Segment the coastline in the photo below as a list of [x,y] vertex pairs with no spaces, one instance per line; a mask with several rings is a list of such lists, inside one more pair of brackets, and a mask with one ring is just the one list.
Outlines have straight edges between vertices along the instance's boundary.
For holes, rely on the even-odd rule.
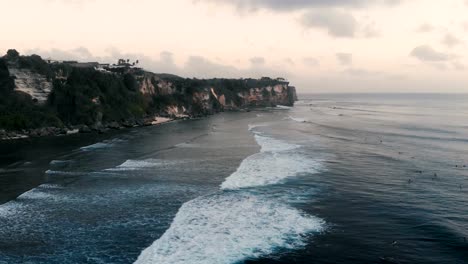
[[56,127],[47,127],[32,129],[17,131],[7,131],[0,128],[0,141],[19,140],[31,138],[46,137],[55,137],[72,135],[82,133],[80,134],[93,133],[103,134],[113,130],[122,130],[130,128],[149,126],[156,126],[179,120],[194,119],[189,117],[179,118],[178,117],[172,118],[156,116],[156,117],[130,121],[128,120],[121,122],[112,122],[104,124],[91,126],[85,125],[78,125],[60,128]]
[[[79,134],[86,134],[91,133],[104,134],[114,130],[126,130],[124,129],[152,126],[157,126],[181,120],[190,120],[202,118],[219,113],[217,112],[196,116],[179,115],[177,116],[157,116],[142,118],[143,119],[126,120],[119,122],[115,121],[102,124],[97,124],[90,126],[84,124],[62,127],[44,127],[32,129],[26,129],[19,131],[7,131],[3,129],[0,129],[0,142],[22,140],[31,138],[50,137],[58,137]],[[250,108],[235,109],[227,110],[233,112],[251,112]]]

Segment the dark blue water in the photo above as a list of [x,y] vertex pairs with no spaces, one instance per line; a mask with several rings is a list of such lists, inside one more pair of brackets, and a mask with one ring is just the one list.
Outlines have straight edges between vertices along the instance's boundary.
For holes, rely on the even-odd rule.
[[133,263],[138,259],[137,263],[468,263],[468,95],[337,95],[303,95],[295,108],[274,108],[242,113],[227,113],[200,120],[173,123],[162,126],[136,129],[99,137],[86,135],[69,138],[40,139],[24,143],[1,144],[0,198],[8,202],[0,205],[0,263]]

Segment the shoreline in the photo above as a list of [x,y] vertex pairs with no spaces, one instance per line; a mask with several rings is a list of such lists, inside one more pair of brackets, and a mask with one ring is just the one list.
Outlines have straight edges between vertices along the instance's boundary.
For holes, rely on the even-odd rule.
[[0,128],[0,142],[30,139],[32,138],[53,137],[59,137],[80,134],[88,134],[93,133],[104,134],[111,131],[150,126],[157,126],[181,120],[193,120],[203,118],[223,112],[250,112],[257,107],[252,108],[233,109],[229,110],[193,116],[184,115],[176,116],[157,116],[138,119],[121,121],[121,122],[114,121],[107,123],[90,126],[82,124],[82,125],[67,126],[62,128],[56,127],[44,127],[33,129],[26,129],[19,131],[8,131]]
[[86,134],[93,133],[104,134],[110,131],[149,126],[157,126],[180,120],[188,120],[197,118],[195,117],[168,117],[156,116],[153,118],[149,118],[138,120],[118,122],[114,121],[109,123],[91,126],[85,125],[78,125],[60,128],[58,127],[45,127],[33,129],[27,129],[19,131],[7,131],[3,129],[0,129],[0,142],[20,140],[33,138],[50,137],[58,137],[79,134]]

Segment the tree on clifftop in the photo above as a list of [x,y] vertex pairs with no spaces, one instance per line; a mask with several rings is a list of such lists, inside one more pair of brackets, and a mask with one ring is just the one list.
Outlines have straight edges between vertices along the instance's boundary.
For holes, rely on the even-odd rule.
[[6,56],[4,57],[8,60],[11,60],[18,59],[20,54],[19,53],[17,50],[13,49],[9,49],[7,52]]

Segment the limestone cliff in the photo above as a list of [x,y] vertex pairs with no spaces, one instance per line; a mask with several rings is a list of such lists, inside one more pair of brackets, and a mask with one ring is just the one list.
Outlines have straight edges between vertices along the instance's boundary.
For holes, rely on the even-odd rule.
[[[199,117],[223,111],[236,111],[244,109],[281,105],[292,106],[297,99],[295,88],[282,78],[273,79],[266,77],[259,79],[230,79],[220,78],[208,79],[184,78],[169,74],[160,74],[149,72],[131,65],[113,65],[102,68],[99,63],[46,62],[38,55],[20,56],[15,50],[9,50],[6,56],[0,58],[0,131],[20,131],[24,134],[33,135],[31,131],[41,129],[40,134],[47,134],[49,130],[64,132],[84,125],[97,130],[103,128],[128,127],[159,122],[154,118],[178,118]],[[46,131],[42,128],[51,128]]]
[[[190,116],[202,114],[210,114],[221,111],[238,110],[247,108],[283,105],[292,106],[297,99],[295,87],[289,86],[288,82],[265,78],[261,81],[252,79],[241,80],[221,79],[223,81],[203,80],[190,81],[175,76],[167,77],[156,74],[146,72],[137,77],[140,92],[146,96],[152,98],[157,101],[159,97],[169,97],[177,100],[169,100],[163,108],[161,114],[173,116]],[[249,87],[248,83],[255,87]]]
[[49,94],[52,90],[52,83],[47,80],[46,76],[33,72],[28,69],[21,69],[14,67],[10,67],[9,70],[10,74],[13,78],[15,83],[15,90],[29,94],[33,100],[36,100],[40,103],[45,103]]

